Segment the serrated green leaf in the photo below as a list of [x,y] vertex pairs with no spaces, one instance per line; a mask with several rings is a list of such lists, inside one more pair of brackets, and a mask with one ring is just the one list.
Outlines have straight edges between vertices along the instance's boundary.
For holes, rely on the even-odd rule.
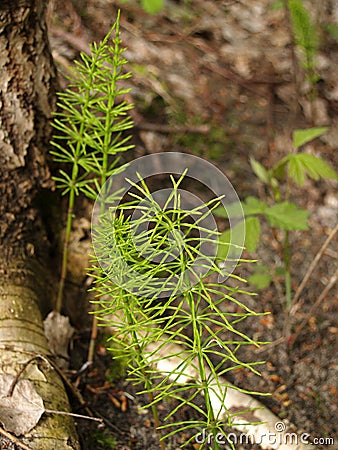
[[299,158],[302,162],[307,171],[308,175],[312,178],[317,179],[319,178],[317,177],[326,178],[338,179],[337,173],[335,171],[330,165],[321,158],[314,155],[308,154],[299,154]]
[[247,197],[242,205],[245,216],[257,214],[262,214],[268,206],[264,201],[262,201],[256,197],[250,196],[248,197]]
[[259,242],[261,229],[260,224],[258,217],[254,216],[247,218],[245,222],[246,227],[245,246],[247,250],[251,252],[255,251],[257,247]]
[[301,146],[324,134],[330,128],[326,127],[315,127],[315,128],[295,130],[293,133],[293,146],[297,149]]
[[141,0],[141,5],[143,9],[147,12],[151,14],[155,14],[162,10],[164,6],[164,1],[162,0]]
[[[288,176],[296,182],[299,186],[303,186],[303,185],[305,181],[305,172],[304,167],[299,159],[295,158],[291,158],[288,165]],[[298,155],[294,155],[292,156],[296,156]]]
[[283,202],[273,206],[267,209],[264,214],[272,227],[276,227],[282,230],[307,230],[308,228],[307,221],[309,212],[305,210],[299,209],[295,204],[287,202]]
[[270,285],[272,278],[270,274],[268,273],[256,272],[248,278],[248,282],[256,288],[258,289],[262,289],[266,288]]
[[253,158],[251,156],[250,161],[250,163],[253,171],[258,178],[263,182],[267,184],[269,184],[269,178],[270,180],[269,172],[264,168],[265,167]]
[[304,153],[295,154],[289,155],[289,160],[288,173],[291,178],[300,186],[304,185],[306,175],[315,180],[317,180],[320,178],[327,178],[338,179],[337,174],[331,166],[322,159],[314,155]]

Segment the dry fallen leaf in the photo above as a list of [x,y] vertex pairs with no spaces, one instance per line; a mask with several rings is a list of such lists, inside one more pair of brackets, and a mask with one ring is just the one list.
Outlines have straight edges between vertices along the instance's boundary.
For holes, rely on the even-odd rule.
[[49,348],[52,353],[57,357],[58,357],[57,361],[58,365],[62,368],[67,368],[68,364],[68,351],[69,341],[72,336],[74,332],[74,328],[70,325],[69,318],[62,315],[55,311],[52,311],[47,317],[44,321],[44,325],[45,335],[47,339]]
[[18,380],[14,388],[12,395],[8,396],[15,377],[9,374],[0,374],[0,421],[6,430],[18,436],[26,434],[29,431],[36,426],[45,410],[42,398],[40,396],[36,391],[32,382],[28,380]]

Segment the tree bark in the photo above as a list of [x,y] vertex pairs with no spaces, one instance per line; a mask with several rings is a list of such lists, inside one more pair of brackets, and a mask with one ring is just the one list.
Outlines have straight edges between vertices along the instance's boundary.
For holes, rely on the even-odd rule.
[[[48,190],[51,186],[47,152],[51,131],[49,122],[55,105],[55,70],[50,53],[44,16],[46,3],[42,0],[1,0],[0,5],[0,215],[1,219],[0,236],[0,373],[16,375],[24,368],[20,379],[30,379],[43,400],[46,409],[69,412],[69,404],[63,383],[51,365],[43,357],[50,354],[44,334],[41,310],[46,311],[51,303],[54,279],[52,275],[51,254],[52,248],[48,209],[50,205]],[[48,450],[79,449],[74,422],[70,416],[50,414],[44,414],[37,425],[21,439],[31,449]]]

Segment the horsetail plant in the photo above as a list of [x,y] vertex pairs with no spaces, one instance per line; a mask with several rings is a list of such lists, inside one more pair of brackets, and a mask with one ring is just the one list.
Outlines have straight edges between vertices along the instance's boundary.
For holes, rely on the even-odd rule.
[[[101,188],[105,185],[106,179],[118,170],[119,154],[133,147],[128,143],[130,136],[125,137],[121,134],[132,127],[132,119],[126,114],[133,106],[122,99],[130,90],[120,86],[121,82],[132,75],[123,71],[126,61],[122,55],[124,50],[120,45],[120,14],[119,12],[116,21],[104,39],[98,44],[94,43],[90,45],[90,54],[80,53],[81,60],[74,63],[73,74],[69,79],[69,85],[65,92],[58,93],[58,106],[59,110],[55,115],[53,125],[57,132],[53,138],[54,150],[51,152],[56,162],[69,165],[69,170],[62,167],[54,178],[63,195],[68,195],[68,208],[62,261],[61,276],[56,305],[56,311],[61,312],[64,287],[67,271],[69,242],[74,214],[75,197],[81,193],[93,201],[96,197]],[[93,348],[89,352],[89,361],[92,357]],[[95,322],[93,332],[95,338]]]
[[[149,402],[144,408],[151,408],[162,448],[164,439],[178,432],[191,433],[186,445],[192,442],[202,430],[213,437],[213,449],[221,448],[215,436],[226,426],[231,426],[235,416],[223,407],[227,387],[221,376],[234,369],[245,368],[257,374],[256,366],[258,362],[243,362],[238,355],[239,349],[247,344],[257,346],[261,344],[240,331],[237,325],[248,317],[256,317],[266,313],[256,313],[234,297],[245,292],[238,288],[233,288],[217,281],[222,273],[216,261],[205,249],[214,243],[218,244],[218,231],[205,228],[206,219],[219,203],[215,200],[187,209],[183,209],[179,187],[184,177],[184,173],[177,181],[171,176],[172,186],[166,200],[161,202],[154,198],[144,180],[140,179],[139,183],[130,181],[129,201],[107,204],[106,213],[100,215],[92,229],[95,257],[93,269],[96,312],[100,325],[112,328],[111,349],[115,358],[128,359],[129,378],[134,384],[142,386],[139,393],[149,394]],[[199,417],[195,420],[174,421],[174,414],[187,407],[192,408]],[[168,399],[175,402],[173,409],[164,419],[160,417],[158,405]],[[199,448],[210,448],[207,442]],[[179,362],[172,365],[173,359]],[[230,440],[229,445],[234,448]]]

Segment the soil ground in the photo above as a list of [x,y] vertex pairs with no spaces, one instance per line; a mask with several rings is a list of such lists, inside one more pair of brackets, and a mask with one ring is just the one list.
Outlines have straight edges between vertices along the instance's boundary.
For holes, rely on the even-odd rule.
[[[241,199],[249,195],[264,196],[265,192],[253,174],[249,162],[250,155],[269,168],[291,149],[292,129],[326,125],[330,129],[323,137],[307,145],[303,150],[322,157],[333,165],[337,165],[338,117],[338,41],[328,30],[338,19],[338,9],[334,1],[317,2],[304,0],[320,30],[320,47],[317,59],[319,79],[315,86],[315,97],[311,103],[311,87],[306,80],[299,51],[294,48],[284,10],[276,2],[265,0],[235,1],[168,1],[165,9],[155,16],[148,15],[133,1],[124,4],[111,0],[52,0],[49,9],[49,26],[53,55],[61,74],[66,74],[80,50],[88,50],[88,43],[102,38],[115,20],[117,9],[121,7],[121,34],[129,69],[132,73],[130,99],[135,105],[132,115],[135,122],[133,158],[160,151],[183,151],[208,159],[227,175]],[[260,378],[243,369],[228,373],[230,381],[241,388],[272,393],[259,399],[283,420],[293,423],[298,432],[305,431],[314,438],[335,437],[337,433],[337,289],[333,287],[309,316],[311,308],[336,272],[337,249],[332,242],[319,262],[290,316],[286,315],[283,280],[279,278],[256,296],[240,299],[258,311],[271,311],[270,316],[247,322],[242,330],[256,339],[272,342],[258,350],[248,347],[241,355],[244,360],[264,360]],[[90,245],[90,206],[78,205],[80,218],[75,222],[72,246],[71,273],[67,291],[67,309],[76,330],[71,359],[73,378],[95,416],[105,418],[104,427],[82,420],[77,423],[83,449],[159,449],[153,429],[150,411],[138,408],[146,401],[119,372],[104,344],[108,335],[101,333],[93,366],[82,375],[74,375],[86,360],[90,330],[86,289],[91,281],[85,276],[86,255]],[[310,211],[309,230],[293,233],[291,239],[292,261],[292,287],[294,293],[323,243],[337,222],[337,182],[328,180],[319,182],[307,181],[302,189],[294,188],[292,201]],[[244,255],[272,268],[281,265],[281,256],[276,236],[265,226],[257,253]],[[166,448],[181,448],[189,436],[182,432],[167,442]],[[252,268],[238,268],[238,274],[247,278]],[[294,343],[292,337],[304,319],[305,325]],[[174,406],[161,405],[163,415]],[[183,418],[192,417],[189,410],[181,412]],[[285,336],[286,322],[290,332]],[[330,447],[318,444],[317,449]],[[260,447],[247,445],[247,449]]]

